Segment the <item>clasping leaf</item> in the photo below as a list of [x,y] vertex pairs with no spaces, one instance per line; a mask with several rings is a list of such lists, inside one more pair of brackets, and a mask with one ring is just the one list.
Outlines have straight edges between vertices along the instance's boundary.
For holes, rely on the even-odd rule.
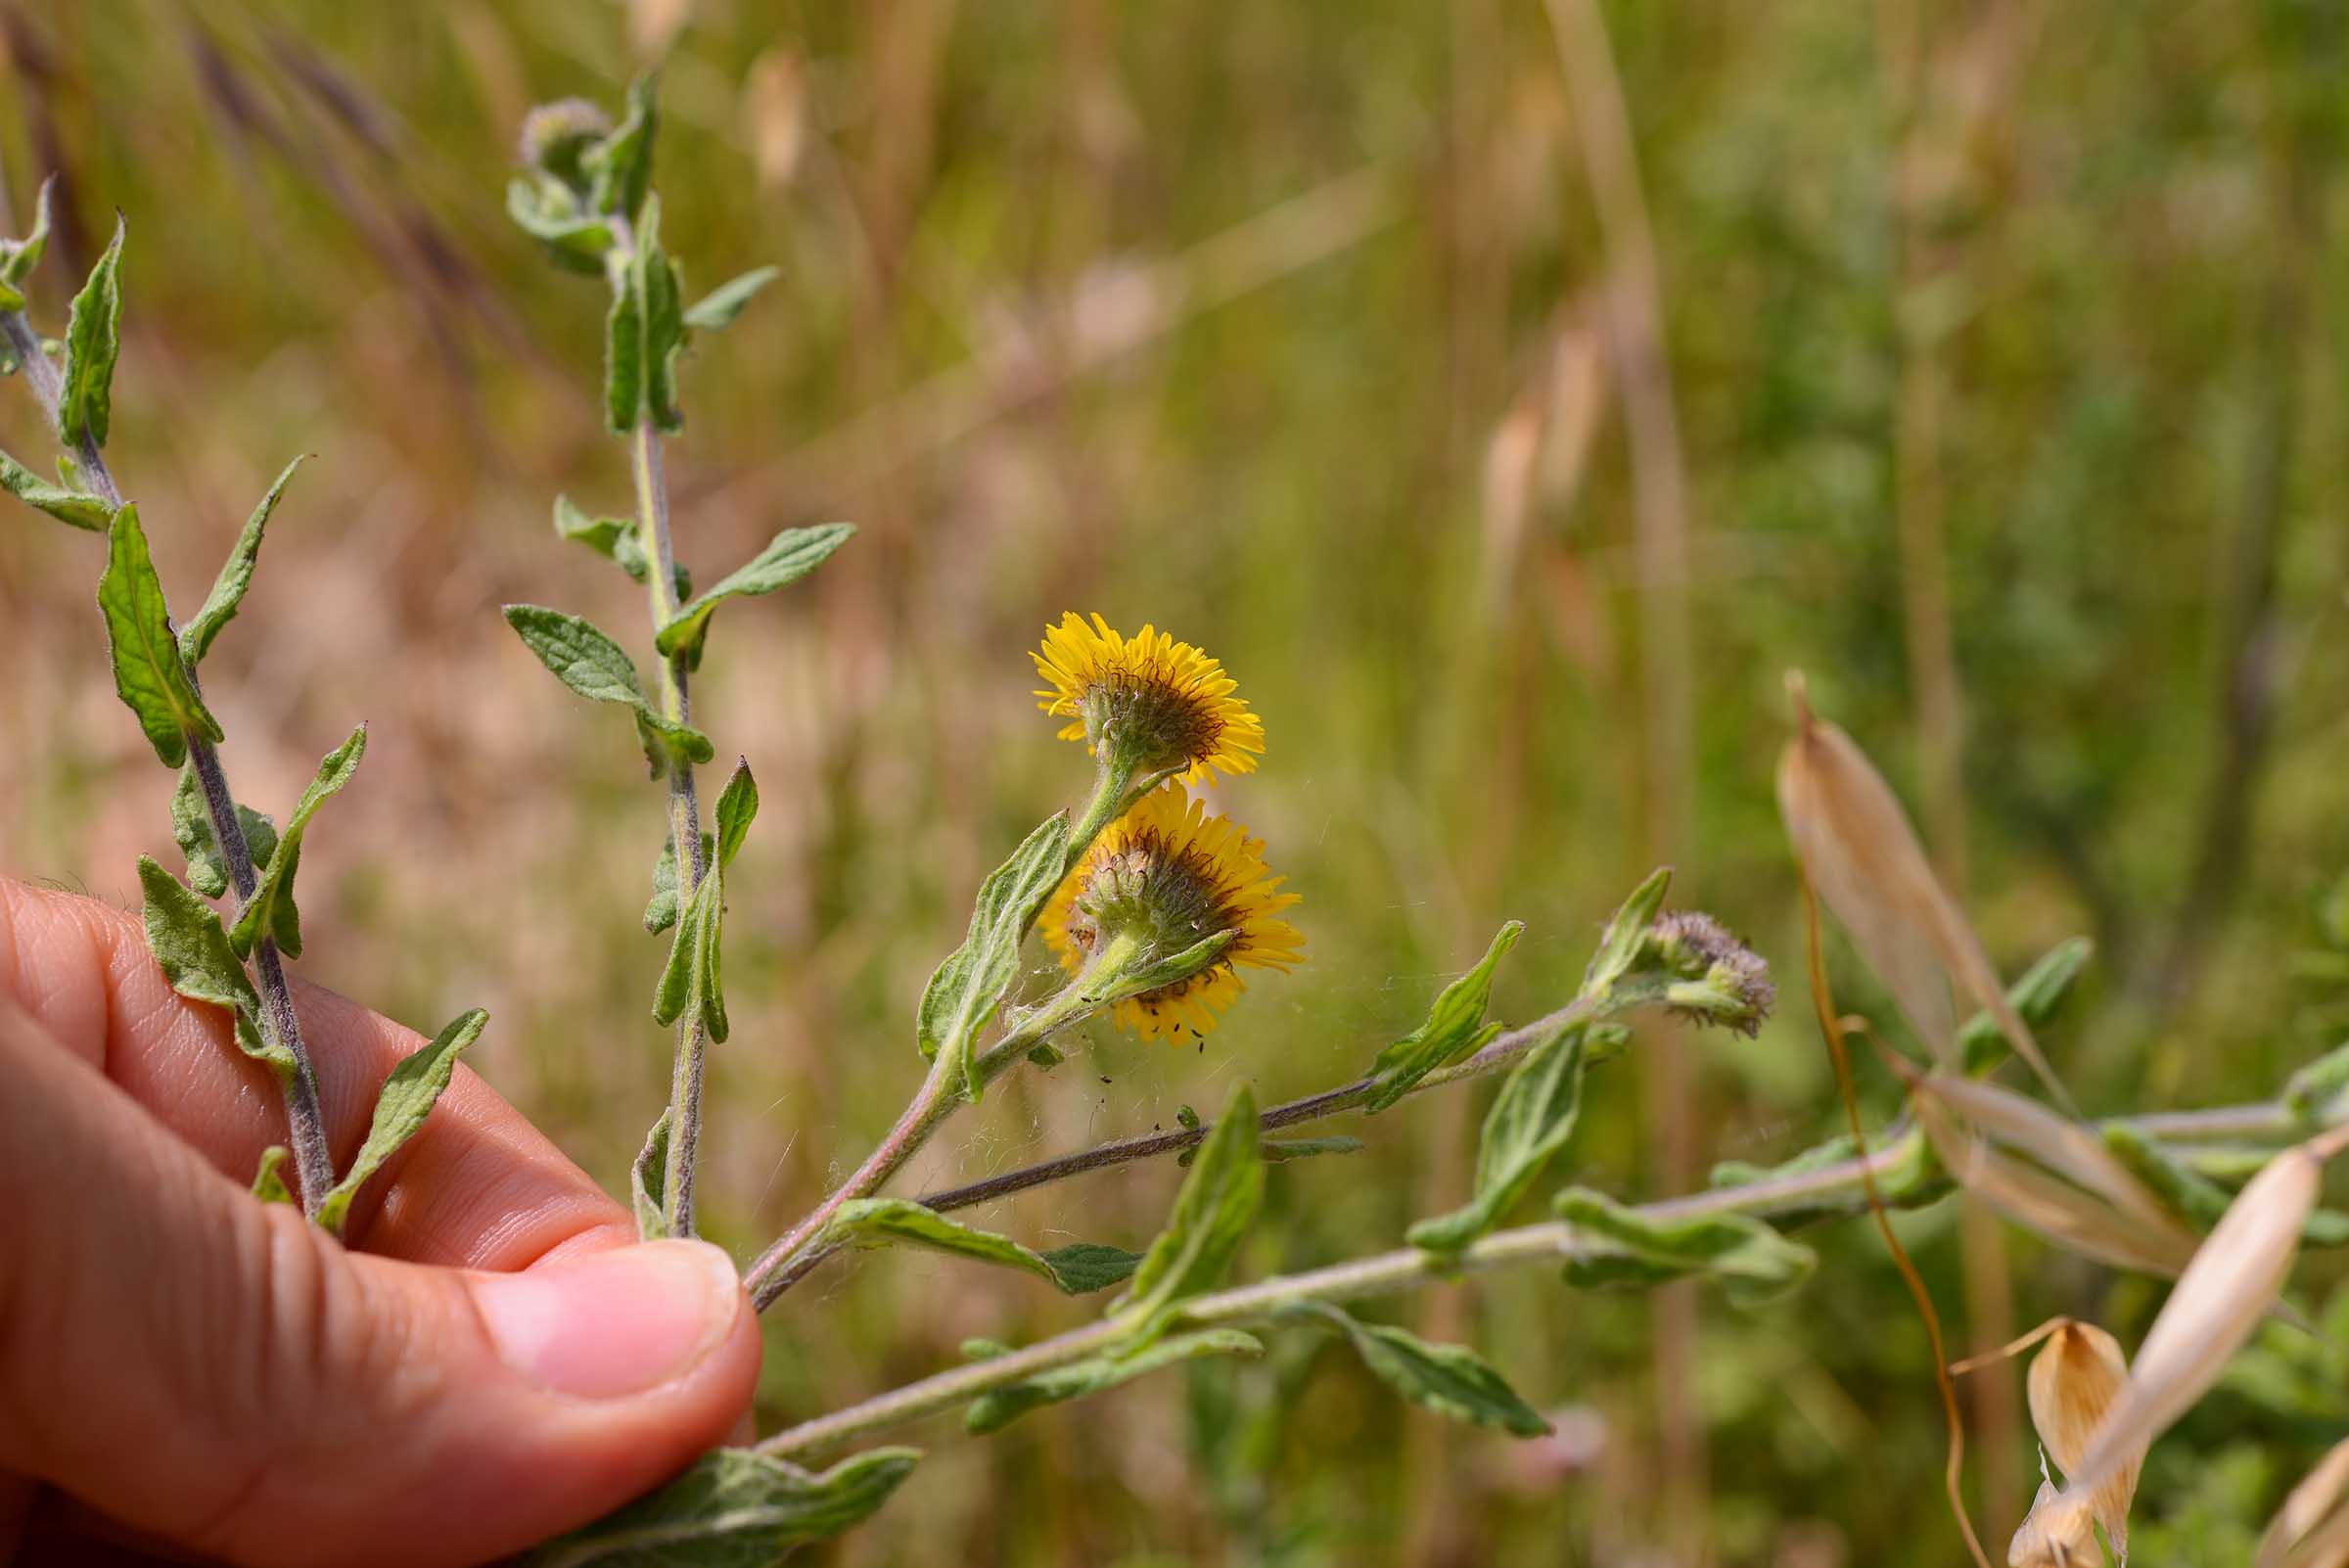
[[983,1085],[978,1081],[973,1043],[1018,977],[1020,945],[1038,911],[1062,879],[1068,853],[1069,824],[1065,810],[1036,827],[1007,860],[982,883],[964,944],[939,965],[927,985],[917,1014],[917,1042],[926,1058],[945,1051],[951,1082],[960,1082],[971,1101],[979,1100]]
[[452,1079],[460,1054],[478,1038],[489,1018],[485,1011],[475,1007],[451,1022],[435,1038],[396,1064],[384,1084],[376,1103],[370,1130],[348,1172],[325,1195],[315,1216],[316,1222],[336,1236],[342,1235],[351,1202],[360,1188],[422,1126]]
[[114,508],[102,498],[51,484],[0,451],[0,487],[20,500],[61,522],[89,531],[104,531],[113,518]]
[[1102,1392],[1165,1366],[1209,1356],[1238,1356],[1252,1359],[1263,1354],[1263,1345],[1254,1335],[1226,1328],[1164,1337],[1125,1357],[1094,1357],[1045,1371],[1029,1380],[989,1391],[972,1402],[965,1413],[965,1427],[973,1434],[992,1433],[1024,1414],[1041,1407]]
[[1500,1024],[1484,1024],[1494,974],[1500,959],[1513,947],[1524,930],[1522,921],[1505,922],[1477,965],[1440,993],[1420,1028],[1382,1050],[1370,1068],[1375,1086],[1364,1108],[1371,1113],[1384,1111],[1405,1095],[1429,1073],[1473,1054],[1499,1034]]
[[108,438],[111,410],[111,380],[119,351],[118,329],[120,306],[118,265],[126,228],[120,214],[111,242],[71,304],[57,417],[62,443],[71,448],[87,440],[92,446],[103,446]]
[[1459,1252],[1495,1226],[1570,1139],[1577,1123],[1589,1029],[1581,1021],[1565,1021],[1527,1052],[1497,1094],[1483,1127],[1472,1201],[1452,1214],[1414,1224],[1406,1234],[1411,1245],[1438,1252]]
[[1285,1309],[1283,1314],[1319,1321],[1347,1337],[1367,1368],[1405,1399],[1457,1420],[1503,1429],[1523,1439],[1543,1436],[1552,1431],[1551,1424],[1526,1404],[1494,1368],[1465,1347],[1428,1343],[1397,1326],[1366,1324],[1338,1307],[1317,1301],[1299,1301]]
[[253,577],[264,530],[305,453],[288,464],[252,513],[201,610],[178,633],[182,660],[192,669],[199,664],[221,629],[234,618]]
[[668,1485],[600,1520],[537,1548],[526,1561],[530,1568],[766,1568],[799,1546],[835,1537],[863,1521],[884,1503],[921,1457],[916,1450],[890,1447],[856,1454],[818,1474],[744,1448],[713,1450]]
[[722,994],[720,955],[724,902],[723,873],[741,848],[758,807],[758,789],[745,760],[740,760],[715,806],[716,830],[704,873],[679,911],[671,952],[657,986],[653,1017],[666,1027],[683,1017],[698,1019],[714,1041],[723,1042],[731,1032]]
[[1114,1314],[1135,1324],[1127,1355],[1160,1336],[1178,1314],[1183,1302],[1216,1286],[1229,1268],[1262,1204],[1265,1180],[1255,1099],[1251,1087],[1242,1084],[1201,1145],[1166,1227],[1138,1265],[1128,1294],[1114,1307]]
[[655,775],[678,761],[700,763],[711,761],[714,752],[708,735],[657,713],[647,698],[633,663],[618,644],[584,619],[535,605],[514,604],[504,606],[504,618],[533,654],[573,691],[589,699],[627,707],[635,715]]
[[340,747],[325,757],[295,807],[252,896],[246,900],[229,935],[239,956],[249,955],[257,942],[267,937],[289,957],[299,958],[302,942],[293,892],[305,827],[326,800],[347,785],[365,753],[368,726],[362,721]]
[[780,269],[770,264],[740,275],[714,290],[685,311],[685,326],[701,330],[719,330],[731,324],[751,300],[779,275]]
[[1732,1304],[1748,1307],[1764,1304],[1796,1289],[1816,1267],[1816,1255],[1756,1219],[1730,1212],[1665,1221],[1651,1220],[1589,1188],[1575,1187],[1559,1194],[1553,1206],[1556,1216],[1602,1242],[1601,1247],[1570,1256],[1565,1274],[1569,1282],[1584,1287],[1626,1286],[1642,1289],[1685,1274],[1702,1273],[1719,1280]]
[[831,1239],[867,1246],[911,1245],[980,1262],[1021,1269],[1047,1280],[1069,1295],[1106,1288],[1129,1276],[1141,1258],[1123,1249],[1080,1242],[1048,1254],[1036,1252],[1009,1238],[962,1224],[919,1203],[904,1199],[865,1198],[842,1203],[828,1226]]
[[260,1001],[252,981],[232,948],[219,915],[154,859],[141,855],[137,865],[143,892],[143,919],[148,945],[169,984],[180,995],[232,1010],[237,1043],[244,1053],[265,1063],[285,1082],[290,1082],[298,1069],[294,1057],[285,1046],[264,1040],[258,1027]]
[[98,601],[107,625],[117,693],[137,717],[159,759],[166,766],[179,767],[186,759],[188,738],[192,733],[215,744],[224,737],[220,726],[204,704],[185,666],[170,623],[166,601],[133,504],[115,513],[109,530],[109,561],[99,582]]
[[856,531],[852,524],[836,523],[782,530],[756,557],[685,606],[656,635],[656,649],[666,657],[684,649],[691,667],[698,668],[709,619],[718,604],[730,597],[763,595],[808,576]]

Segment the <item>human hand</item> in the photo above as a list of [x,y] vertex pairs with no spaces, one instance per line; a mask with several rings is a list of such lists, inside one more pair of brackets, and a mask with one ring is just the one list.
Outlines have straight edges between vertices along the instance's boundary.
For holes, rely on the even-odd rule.
[[[196,1556],[253,1564],[467,1564],[508,1553],[597,1516],[675,1472],[746,1419],[760,1359],[757,1319],[724,1254],[698,1241],[638,1244],[629,1215],[463,1066],[422,1130],[361,1193],[348,1219],[349,1251],[283,1205],[262,1205],[245,1187],[263,1148],[282,1139],[280,1099],[266,1070],[234,1049],[227,1015],[173,993],[147,951],[136,919],[95,901],[0,882],[0,1560],[96,1562]],[[361,1142],[377,1084],[421,1038],[332,993],[296,984],[295,996],[312,1046],[339,1169]]]

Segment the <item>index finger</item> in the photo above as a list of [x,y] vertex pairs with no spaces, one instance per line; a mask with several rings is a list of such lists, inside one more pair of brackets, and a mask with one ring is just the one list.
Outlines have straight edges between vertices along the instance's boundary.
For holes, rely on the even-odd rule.
[[[212,1164],[240,1180],[250,1179],[265,1147],[286,1139],[283,1101],[270,1071],[236,1048],[226,1011],[180,997],[166,983],[134,917],[96,900],[0,879],[0,996],[10,997],[62,1045],[90,1061]],[[351,1246],[424,1264],[517,1270],[549,1256],[635,1240],[632,1219],[472,1070],[461,1066],[425,1125],[358,1194],[345,1231]],[[425,1042],[423,1037],[324,989],[295,981],[291,992],[315,1069],[336,1169],[345,1170],[365,1135],[383,1080],[396,1062]]]

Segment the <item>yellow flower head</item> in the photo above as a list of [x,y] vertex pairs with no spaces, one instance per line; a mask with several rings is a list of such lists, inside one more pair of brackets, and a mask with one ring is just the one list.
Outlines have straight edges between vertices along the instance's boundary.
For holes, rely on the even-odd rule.
[[1046,630],[1041,650],[1032,655],[1041,677],[1051,684],[1035,692],[1044,713],[1074,720],[1059,732],[1062,739],[1083,741],[1096,756],[1106,748],[1144,775],[1187,766],[1184,781],[1195,784],[1207,778],[1211,766],[1227,773],[1252,772],[1265,742],[1262,721],[1240,698],[1219,661],[1147,625],[1134,638],[1125,638],[1096,614],[1089,625],[1073,611]]
[[1151,793],[1098,838],[1047,903],[1040,924],[1047,942],[1070,972],[1079,972],[1108,935],[1139,934],[1152,956],[1166,958],[1227,930],[1237,934],[1211,965],[1184,979],[1117,1002],[1113,1015],[1118,1025],[1146,1038],[1174,1037],[1186,1027],[1203,1036],[1245,988],[1235,969],[1242,966],[1288,970],[1302,959],[1303,934],[1275,916],[1301,899],[1278,890],[1285,879],[1271,876],[1263,858],[1264,844],[1224,816],[1208,816],[1202,804],[1167,790]]

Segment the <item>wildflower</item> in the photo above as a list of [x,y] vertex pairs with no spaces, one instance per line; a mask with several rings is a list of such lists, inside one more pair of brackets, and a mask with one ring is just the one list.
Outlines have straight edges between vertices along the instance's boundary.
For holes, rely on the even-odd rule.
[[1233,774],[1253,771],[1265,739],[1262,722],[1241,698],[1218,660],[1146,624],[1134,638],[1125,638],[1096,614],[1089,625],[1073,611],[1046,630],[1041,650],[1032,655],[1040,675],[1051,684],[1035,692],[1044,713],[1073,719],[1060,733],[1062,739],[1084,741],[1091,753],[1134,777],[1180,772],[1193,785],[1209,777],[1210,767]]
[[1673,978],[1665,992],[1665,1000],[1672,1009],[1699,1024],[1718,1024],[1749,1037],[1756,1034],[1774,1006],[1775,992],[1766,962],[1711,916],[1697,911],[1675,911],[1659,916],[1650,930],[1650,945],[1655,957]]
[[[1153,792],[1100,835],[1048,902],[1040,922],[1046,941],[1070,972],[1086,976],[1093,994],[1111,994],[1147,980],[1118,1000],[1114,1015],[1117,1024],[1146,1038],[1173,1037],[1186,1027],[1203,1036],[1244,989],[1239,966],[1287,970],[1300,960],[1304,937],[1276,915],[1301,899],[1278,890],[1285,879],[1268,875],[1263,843],[1223,816],[1208,816],[1202,804],[1170,792]],[[1196,951],[1198,967],[1188,970],[1168,961]]]

